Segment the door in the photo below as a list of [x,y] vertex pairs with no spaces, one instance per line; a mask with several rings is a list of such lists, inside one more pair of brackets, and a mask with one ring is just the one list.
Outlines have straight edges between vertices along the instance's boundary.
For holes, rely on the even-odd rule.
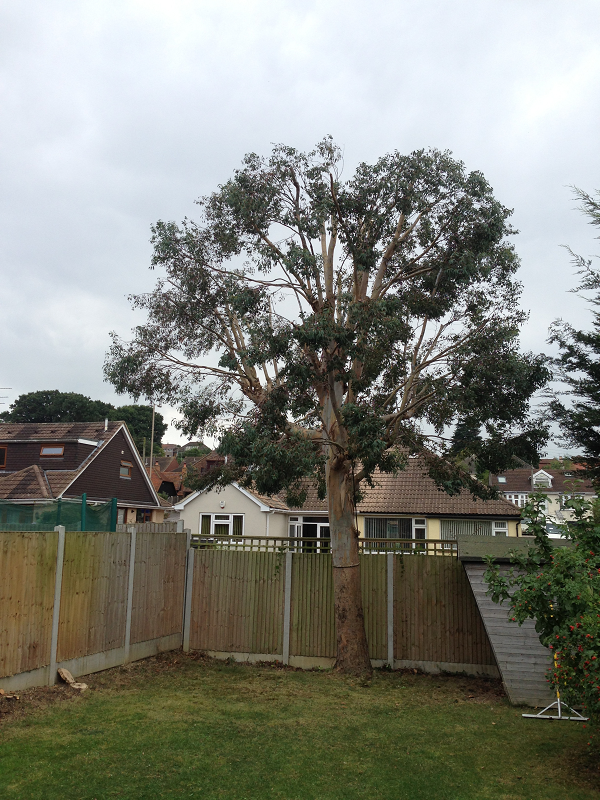
[[326,553],[330,552],[330,529],[327,517],[303,517],[302,534],[303,539],[308,539],[313,541],[303,541],[302,552],[306,552],[317,553],[317,552]]

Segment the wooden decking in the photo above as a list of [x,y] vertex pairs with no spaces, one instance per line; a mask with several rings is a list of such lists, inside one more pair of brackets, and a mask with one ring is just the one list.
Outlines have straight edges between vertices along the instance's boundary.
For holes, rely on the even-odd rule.
[[511,703],[532,706],[545,706],[555,698],[545,676],[551,661],[549,652],[539,641],[533,621],[528,620],[520,627],[508,618],[506,605],[495,604],[486,594],[487,586],[482,578],[487,566],[480,561],[469,562],[463,559],[463,565],[468,578],[495,656],[498,667],[507,693]]

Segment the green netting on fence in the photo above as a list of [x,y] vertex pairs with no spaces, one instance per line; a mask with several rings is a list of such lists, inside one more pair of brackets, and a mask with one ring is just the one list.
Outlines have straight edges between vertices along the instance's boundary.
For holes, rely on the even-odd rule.
[[52,531],[56,525],[63,525],[67,531],[108,531],[115,530],[116,518],[116,504],[115,500],[100,504],[91,504],[81,499],[59,500],[39,502],[29,505],[0,500],[0,531]]

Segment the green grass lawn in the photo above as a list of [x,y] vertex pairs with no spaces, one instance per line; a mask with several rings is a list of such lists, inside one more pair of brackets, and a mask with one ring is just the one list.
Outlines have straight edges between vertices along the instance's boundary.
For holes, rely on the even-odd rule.
[[76,698],[47,703],[70,690],[40,690],[18,701],[24,710],[0,725],[0,799],[21,798],[28,800],[131,798],[284,798],[288,800],[350,800],[357,798],[423,800],[559,800],[586,800],[599,797],[597,762],[587,745],[587,732],[577,723],[550,723],[521,719],[521,712],[498,695],[496,683],[470,679],[398,673],[377,673],[369,686],[328,673],[306,672],[196,660],[176,653],[88,677],[89,690]]

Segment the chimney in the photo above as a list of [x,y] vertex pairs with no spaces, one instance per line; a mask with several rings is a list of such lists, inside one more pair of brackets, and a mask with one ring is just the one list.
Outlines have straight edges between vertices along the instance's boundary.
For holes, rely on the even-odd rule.
[[108,418],[105,418],[104,426],[104,430],[107,431],[108,427]]

